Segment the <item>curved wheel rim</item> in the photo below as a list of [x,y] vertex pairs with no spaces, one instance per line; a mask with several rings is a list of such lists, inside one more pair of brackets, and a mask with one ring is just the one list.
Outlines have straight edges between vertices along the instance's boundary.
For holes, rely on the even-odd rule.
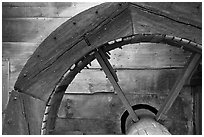
[[[92,61],[95,59],[95,52],[96,52],[98,48],[96,48],[85,56],[83,56],[80,60],[75,62],[61,78],[61,79],[56,86],[55,89],[49,97],[48,101],[47,101],[41,129],[41,134],[48,134],[51,129],[51,132],[54,128],[56,117],[58,110],[60,104],[65,91],[68,86],[77,74]],[[202,46],[190,40],[182,38],[167,35],[163,34],[137,34],[129,36],[110,41],[98,47],[106,49],[103,51],[107,52],[113,50],[117,48],[121,48],[123,46],[128,44],[143,43],[158,43],[167,44],[171,46],[174,46],[178,48],[182,48],[183,49],[199,55],[202,54]],[[52,106],[52,104],[55,104],[55,106]],[[57,100],[58,103],[56,104],[56,100]]]

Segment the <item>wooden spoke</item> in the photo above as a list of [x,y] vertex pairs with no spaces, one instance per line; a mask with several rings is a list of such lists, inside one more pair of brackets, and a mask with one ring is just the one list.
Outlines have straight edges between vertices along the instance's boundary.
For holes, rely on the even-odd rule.
[[168,111],[171,107],[179,93],[183,87],[183,86],[188,79],[189,79],[193,72],[197,67],[201,59],[201,55],[197,53],[198,54],[192,55],[192,56],[191,60],[190,60],[186,69],[180,77],[176,79],[178,80],[176,82],[174,85],[171,90],[170,94],[167,98],[165,102],[161,107],[158,112],[156,116],[156,120],[158,120],[162,118],[162,116],[164,116]]
[[103,49],[99,49],[97,53],[96,51],[96,57],[98,61],[102,68],[109,80],[112,84],[117,93],[117,94],[123,103],[129,113],[132,118],[133,121],[136,122],[139,120],[138,117],[132,108],[130,104],[122,91],[122,90],[117,82],[118,80],[117,76],[115,72],[112,67],[107,58],[102,50]]

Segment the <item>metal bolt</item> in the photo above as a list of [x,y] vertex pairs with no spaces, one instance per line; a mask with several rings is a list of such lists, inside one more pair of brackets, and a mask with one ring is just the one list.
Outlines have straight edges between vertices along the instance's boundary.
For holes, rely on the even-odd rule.
[[25,77],[28,75],[26,74],[22,75]]
[[14,100],[17,100],[17,97],[14,97]]
[[10,119],[6,122],[9,124],[12,124],[12,119]]

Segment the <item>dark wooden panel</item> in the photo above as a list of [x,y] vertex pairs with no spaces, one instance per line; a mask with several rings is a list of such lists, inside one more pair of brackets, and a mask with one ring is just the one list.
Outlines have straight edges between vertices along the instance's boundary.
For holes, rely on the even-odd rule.
[[24,105],[26,118],[29,125],[29,133],[32,135],[40,135],[41,131],[41,128],[43,117],[45,110],[46,102],[43,101],[33,97],[20,92],[21,97],[23,101]]
[[195,120],[194,121],[194,134],[198,135],[202,135],[202,118],[203,120],[202,115],[202,93],[203,95],[202,90],[202,86],[196,86],[192,88],[193,95],[193,99],[194,115]]
[[2,38],[3,42],[29,42],[40,43],[53,31],[64,22],[70,18],[55,18],[57,19],[49,18],[42,18],[18,19],[14,19],[10,18],[12,19],[3,19],[2,22]]
[[9,83],[10,85],[9,80],[9,60],[7,59],[3,59],[2,62],[2,111],[4,112],[5,109],[8,102],[9,96],[8,98],[9,94]]
[[121,134],[120,127],[120,121],[116,121],[109,119],[98,119],[94,118],[90,119],[82,118],[70,118],[72,119],[57,118],[56,123],[56,125],[55,130],[50,134],[56,134],[71,135],[76,134],[78,135],[95,134],[105,135],[110,134]]
[[30,3],[3,3],[2,12],[2,17],[5,18],[28,18],[39,17],[58,18],[68,18],[72,17],[81,12],[91,7],[100,4],[98,3],[92,3],[84,2],[86,3],[68,2],[56,2],[44,3],[46,2],[40,3],[32,3],[28,2]]
[[172,132],[175,134],[182,134],[180,135],[188,134],[192,135],[193,133],[193,126],[194,128],[193,121],[193,98],[192,94],[191,87],[184,87],[181,91],[179,95],[176,99],[174,103],[170,109],[167,113],[167,117],[165,121],[164,120],[164,125]]
[[133,3],[148,9],[161,15],[168,16],[168,17],[176,20],[179,21],[194,25],[196,25],[200,27],[203,27],[201,26],[202,22],[202,3],[200,2],[164,2],[166,3],[160,2],[139,2],[137,3]]
[[202,43],[202,30],[192,26],[181,23],[178,22],[165,17],[150,13],[150,12],[142,10],[135,6],[130,6],[131,11],[132,15],[134,29],[134,33],[155,33],[166,34],[189,39],[198,43]]
[[26,120],[27,120],[25,116],[24,106],[23,101],[19,92],[13,91],[12,90],[11,95],[9,101],[8,106],[5,112],[5,118],[3,122],[3,134],[12,135],[16,135],[29,134],[29,128],[28,124]]

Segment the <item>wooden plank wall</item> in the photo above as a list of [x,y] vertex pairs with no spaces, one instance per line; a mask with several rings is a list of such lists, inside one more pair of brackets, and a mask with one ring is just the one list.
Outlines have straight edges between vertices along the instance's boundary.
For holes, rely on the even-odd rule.
[[[15,82],[22,68],[37,46],[54,30],[60,25],[71,17],[84,10],[99,3],[3,3],[2,11],[3,21],[3,42],[2,46],[3,50],[3,58],[2,62],[3,72],[3,109],[5,108],[8,92],[12,90]],[[188,52],[167,45],[159,44],[135,44],[123,47],[123,50],[117,49],[111,52],[111,63],[116,70],[119,78],[119,83],[133,106],[138,103],[146,103],[158,109],[160,107],[182,69],[190,55]],[[95,59],[89,69],[85,69],[79,74],[76,77],[67,90],[60,107],[56,124],[56,129],[52,134],[120,134],[120,118],[125,109],[120,101],[114,91],[112,86],[109,81],[105,78],[105,74],[101,71],[99,65]],[[186,86],[182,91],[173,106],[164,124],[169,128],[171,133],[178,134],[192,134],[192,100],[190,87]]]

